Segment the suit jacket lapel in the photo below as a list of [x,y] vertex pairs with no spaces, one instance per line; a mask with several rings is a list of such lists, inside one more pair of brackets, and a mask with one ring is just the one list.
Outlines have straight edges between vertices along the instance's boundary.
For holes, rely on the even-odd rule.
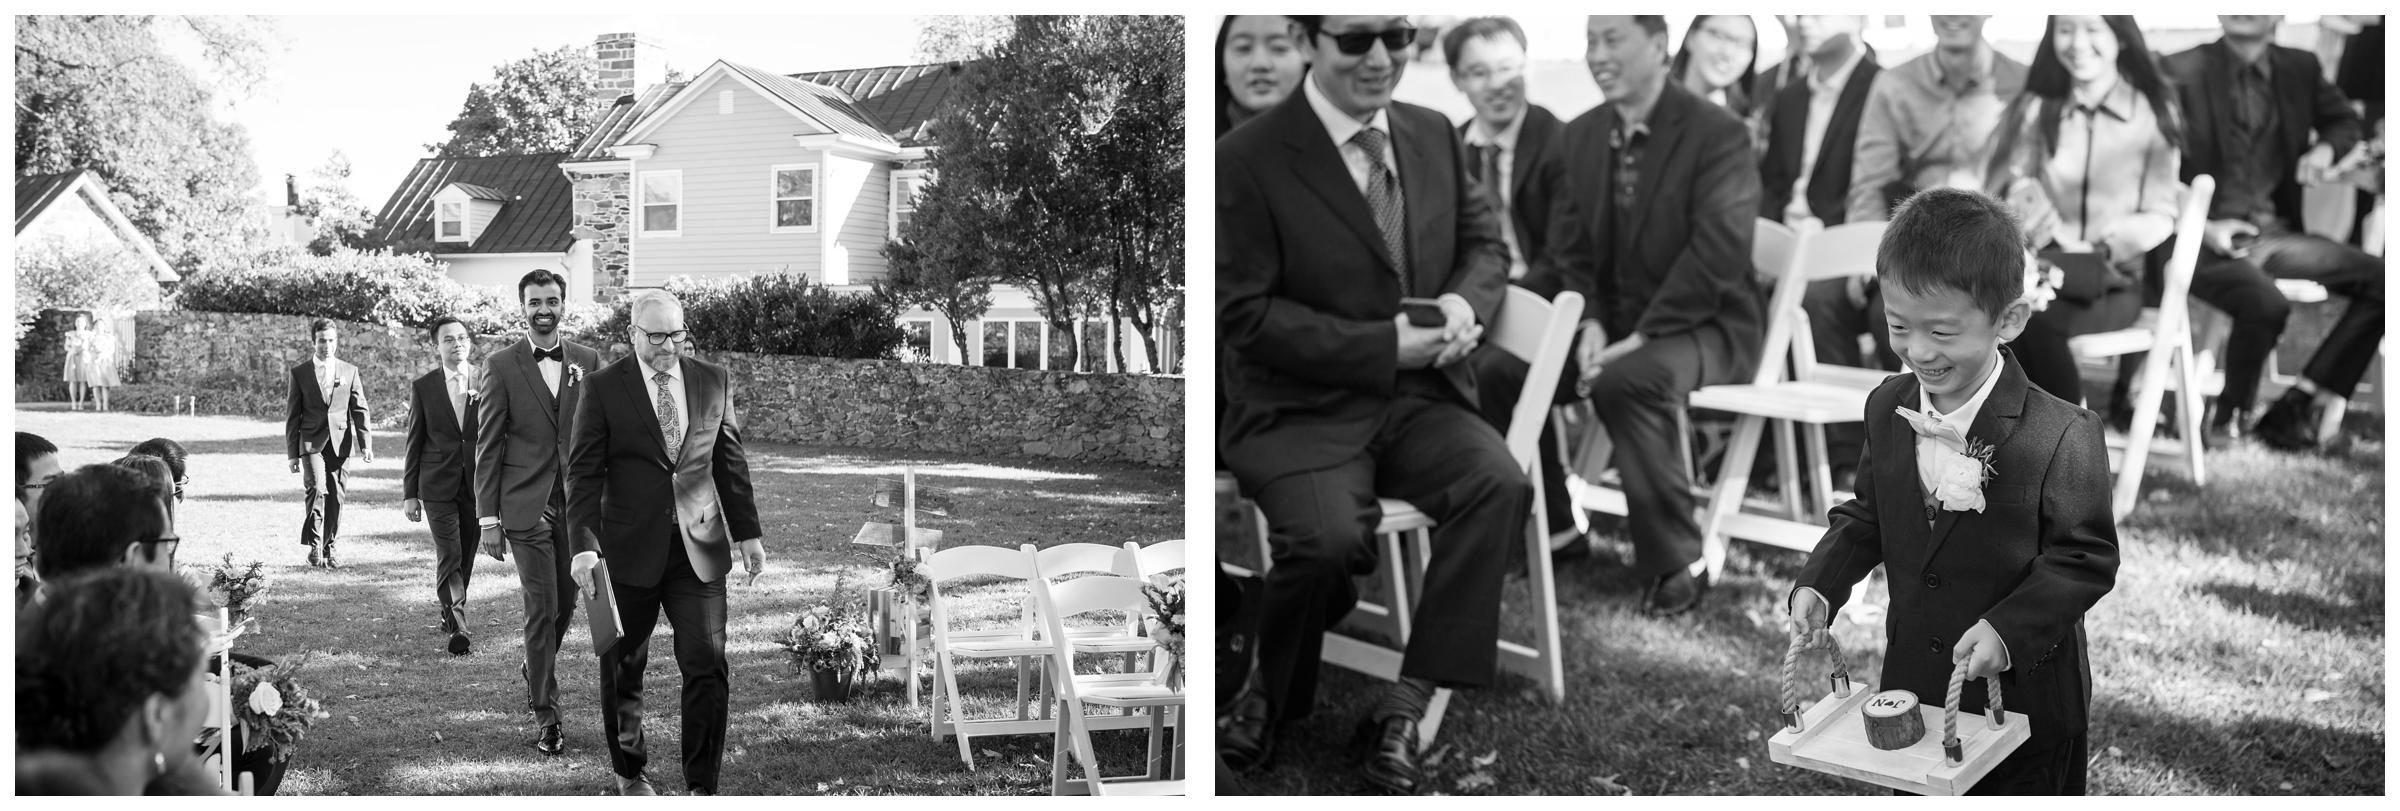
[[2195,109],[2188,112],[2195,129],[2205,128],[2214,145],[2219,166],[2230,166],[2241,157],[2230,152],[2229,140],[2220,129],[2220,125],[2230,123],[2231,109],[2221,112],[2216,109],[2221,100],[2216,96],[2233,93],[2232,66],[2234,58],[2229,48],[2220,40],[2207,46],[2204,59],[2205,85],[2190,97],[2196,100]]
[[[671,471],[676,461],[667,457],[663,431],[659,424],[654,404],[655,390],[648,377],[654,372],[647,365],[640,363],[638,357],[621,362],[626,364],[625,389],[638,413],[648,416],[644,421],[648,428],[644,434],[652,440],[656,449],[654,457]],[[691,399],[688,377],[686,384],[687,400]]]
[[[1884,524],[1881,528],[1903,542],[1892,546],[1898,549],[1928,550],[1932,541],[1931,531],[1923,516],[1923,506],[1926,498],[1916,466],[1915,435],[1905,420],[1895,415],[1873,415],[1876,434],[1871,440],[1875,448],[1888,449],[1869,462],[1878,466],[1875,474],[1883,491],[1877,496],[1894,505],[1906,505],[1907,520],[1899,522],[1899,526]],[[1897,401],[1902,405],[1914,408],[1920,400],[1918,383],[1912,375],[1903,384]],[[1887,563],[1894,562],[1887,552]],[[1929,552],[1919,563],[1930,558]]]
[[1584,144],[1569,145],[1571,149],[1580,148],[1596,155],[1590,170],[1595,179],[1591,210],[1585,213],[1595,225],[1592,232],[1595,237],[1589,248],[1597,254],[1593,257],[1602,274],[1613,273],[1619,258],[1627,253],[1614,241],[1614,195],[1617,151],[1612,145],[1612,139],[1619,126],[1618,109],[1612,105],[1603,105],[1595,122],[1597,132]]
[[[1410,291],[1438,291],[1450,269],[1445,263],[1430,262],[1418,244],[1417,235],[1435,227],[1434,218],[1453,207],[1438,204],[1444,184],[1433,169],[1437,165],[1434,153],[1435,145],[1449,145],[1446,133],[1439,129],[1417,127],[1387,109],[1386,117],[1396,140],[1395,153],[1397,166],[1393,167],[1399,178],[1403,194],[1404,240],[1409,256],[1416,259],[1410,263]],[[1464,178],[1451,173],[1452,186]]]
[[1655,200],[1664,167],[1681,141],[1680,123],[1690,98],[1687,92],[1670,81],[1650,115],[1648,141],[1644,146],[1637,177],[1631,226],[1626,232],[1631,235],[1639,235]]
[[448,387],[448,377],[445,369],[437,367],[429,378],[419,386],[419,400],[437,399],[443,406],[432,411],[436,416],[447,415],[449,428],[456,436],[463,436],[463,415],[459,413],[450,395]]
[[[1549,132],[1547,124],[1543,119],[1548,114],[1540,108],[1528,106],[1520,125],[1515,147],[1512,151],[1510,185],[1511,219],[1516,218],[1516,201],[1521,201],[1535,172],[1534,166],[1546,144],[1545,137]],[[1540,222],[1539,218],[1543,212],[1534,212],[1534,222]]]
[[[1966,437],[1994,449],[1995,459],[2018,426],[2030,384],[2010,352],[2003,347],[2000,379],[1967,431]],[[1965,512],[1944,510],[1940,512],[1933,530],[1933,540],[1925,558],[1928,564]]]
[[2287,154],[2298,154],[2307,151],[2309,134],[2314,125],[2313,106],[2315,83],[2321,77],[2309,71],[2295,59],[2287,59],[2281,50],[2272,47],[2263,58],[2268,60],[2273,74],[2272,92],[2275,104],[2279,105],[2276,137]]
[[683,455],[690,455],[703,438],[701,422],[695,415],[702,408],[701,403],[714,402],[716,383],[715,377],[700,372],[697,367],[687,362],[680,361],[684,375],[685,399],[684,412],[681,416],[685,435],[679,448]]
[[1352,181],[1338,145],[1334,144],[1302,93],[1295,93],[1274,112],[1287,135],[1286,143],[1293,151],[1293,173],[1322,200],[1340,221],[1377,256],[1384,258],[1387,268],[1397,269],[1397,264],[1388,254],[1371,208],[1356,184]]
[[518,349],[519,363],[515,365],[520,379],[532,390],[554,429],[559,421],[557,395],[553,393],[542,375],[538,365],[539,361],[534,357],[532,344],[528,338]]

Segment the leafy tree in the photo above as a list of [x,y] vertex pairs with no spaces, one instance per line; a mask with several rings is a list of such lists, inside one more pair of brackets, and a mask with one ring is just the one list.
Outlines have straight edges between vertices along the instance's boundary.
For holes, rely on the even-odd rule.
[[1120,369],[1127,369],[1123,325],[1129,320],[1141,336],[1148,369],[1164,369],[1158,348],[1148,337],[1181,299],[1184,285],[1184,143],[1183,72],[1177,57],[1182,53],[1184,33],[1180,17],[1098,17],[1095,40],[1111,45],[1097,53],[1104,90],[1098,96],[1113,100],[1115,109],[1081,161],[1110,204],[1082,210],[1098,236],[1099,279],[1107,297],[1108,322]]
[[198,42],[200,54],[229,87],[239,89],[264,74],[269,58],[264,22],[241,18],[158,16],[18,16],[16,20],[15,167],[19,174],[51,174],[88,166],[107,182],[113,202],[180,272],[206,268],[217,258],[245,254],[264,240],[250,197],[258,178],[245,130],[238,125],[219,121],[210,113],[218,96],[200,76],[169,53],[161,39],[172,37]]
[[973,189],[950,190],[939,178],[926,185],[912,218],[901,230],[901,239],[887,243],[882,252],[888,261],[887,277],[875,283],[875,293],[892,302],[895,311],[921,305],[942,315],[949,322],[949,332],[960,359],[968,356],[967,325],[987,312],[992,302],[992,288],[1000,272],[990,257],[983,238],[1002,229],[984,216],[994,208],[988,201],[970,199]]
[[1008,15],[931,15],[917,18],[919,32],[914,54],[916,60],[927,63],[974,60],[986,55],[1009,37],[1014,27]]
[[453,135],[447,142],[426,147],[442,157],[471,157],[568,151],[595,125],[599,111],[592,101],[594,70],[584,47],[568,45],[495,66],[492,82],[472,84],[461,111],[446,127]]
[[56,238],[41,238],[19,242],[14,253],[16,292],[14,313],[19,339],[44,309],[87,309],[108,310],[156,308],[160,301],[160,289],[152,274],[152,266],[131,248],[114,241],[80,243]]
[[351,162],[341,150],[335,149],[321,166],[311,171],[309,184],[300,191],[296,212],[313,223],[315,235],[306,248],[312,255],[327,256],[339,249],[363,250],[368,247],[367,233],[371,230],[373,213],[362,204],[348,186],[348,179],[352,173]]

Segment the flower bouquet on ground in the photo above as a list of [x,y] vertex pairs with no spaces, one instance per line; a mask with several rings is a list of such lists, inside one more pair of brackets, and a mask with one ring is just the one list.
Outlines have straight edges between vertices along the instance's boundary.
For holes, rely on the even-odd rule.
[[290,758],[307,729],[318,720],[329,716],[296,678],[308,661],[304,655],[290,662],[255,668],[236,660],[233,664],[231,692],[236,723],[244,734],[243,752],[253,751],[273,745],[274,759],[279,762]]
[[1161,681],[1171,689],[1181,689],[1186,638],[1185,585],[1183,575],[1176,575],[1169,578],[1164,585],[1146,584],[1141,588],[1148,600],[1150,616],[1145,623],[1149,633],[1170,660]]
[[847,699],[858,675],[866,671],[873,648],[863,621],[855,606],[840,601],[833,604],[822,604],[801,613],[777,642],[786,649],[796,673],[810,675],[817,697],[821,700],[842,701]]

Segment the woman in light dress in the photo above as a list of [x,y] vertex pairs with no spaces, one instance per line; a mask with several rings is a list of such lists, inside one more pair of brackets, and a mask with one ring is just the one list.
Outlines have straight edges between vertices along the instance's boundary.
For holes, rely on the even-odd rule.
[[82,377],[96,410],[103,411],[109,410],[109,390],[118,385],[118,345],[113,327],[109,325],[102,325],[87,332],[88,336],[84,343]]

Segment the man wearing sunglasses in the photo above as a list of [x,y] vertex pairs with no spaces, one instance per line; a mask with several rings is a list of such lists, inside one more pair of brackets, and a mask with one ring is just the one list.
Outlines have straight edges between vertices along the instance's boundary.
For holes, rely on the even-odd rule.
[[1497,311],[1506,286],[1509,257],[1498,217],[1468,175],[1468,153],[1445,117],[1425,108],[1391,102],[1417,32],[1400,16],[1296,16],[1313,67],[1301,91],[1218,141],[1217,266],[1225,400],[1220,416],[1220,457],[1267,518],[1274,559],[1264,591],[1259,666],[1221,720],[1220,755],[1235,770],[1251,771],[1271,764],[1277,724],[1299,720],[1311,711],[1323,632],[1357,604],[1354,576],[1374,569],[1378,496],[1407,500],[1437,519],[1416,625],[1399,676],[1363,719],[1367,781],[1377,789],[1410,794],[1419,782],[1417,726],[1437,688],[1485,686],[1495,675],[1500,586],[1533,493],[1496,431],[1477,414],[1477,376],[1466,358]]
[[599,353],[592,348],[564,340],[559,333],[567,281],[547,269],[537,269],[521,277],[518,289],[528,329],[525,339],[493,352],[486,361],[482,385],[477,394],[473,476],[482,550],[495,560],[515,559],[525,606],[523,674],[539,731],[531,744],[545,756],[563,753],[562,719],[557,705],[556,654],[574,617],[575,593],[568,582],[564,530],[566,500],[561,476],[570,424],[584,389],[583,374],[599,367]]

